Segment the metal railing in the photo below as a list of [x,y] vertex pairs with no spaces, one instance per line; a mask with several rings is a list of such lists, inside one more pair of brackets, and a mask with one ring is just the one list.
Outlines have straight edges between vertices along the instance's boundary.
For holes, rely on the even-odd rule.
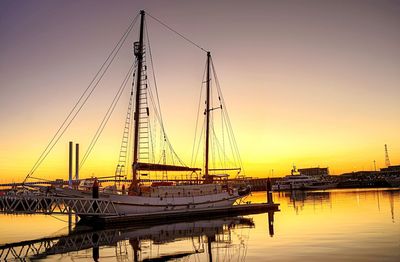
[[0,261],[13,260],[13,259],[25,261],[25,259],[33,258],[38,259],[44,258],[49,255],[62,254],[105,245],[109,245],[118,241],[121,240],[118,234],[119,230],[106,230],[108,231],[89,232],[59,237],[47,238],[10,244],[0,245]]
[[0,213],[15,214],[70,214],[72,212],[78,215],[98,215],[100,216],[119,215],[112,201],[102,199],[84,198],[56,197],[44,196],[0,196]]

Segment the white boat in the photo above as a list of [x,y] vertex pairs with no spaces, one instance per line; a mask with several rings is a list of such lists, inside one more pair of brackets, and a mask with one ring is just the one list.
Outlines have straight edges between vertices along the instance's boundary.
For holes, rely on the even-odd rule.
[[292,175],[285,176],[284,178],[279,181],[278,181],[272,186],[272,190],[276,191],[295,190],[304,189],[308,186],[310,186],[314,183],[317,183],[318,181],[315,177],[304,175],[296,175],[292,174]]
[[[169,171],[192,172],[196,172],[201,169],[175,165],[148,163],[141,161],[141,143],[149,143],[148,137],[141,137],[141,131],[148,122],[142,121],[142,114],[145,117],[149,115],[149,107],[141,99],[146,96],[147,83],[145,82],[147,78],[144,57],[144,25],[145,11],[140,11],[141,21],[139,36],[139,41],[134,43],[134,52],[136,60],[136,68],[134,72],[135,81],[134,85],[136,89],[135,92],[131,92],[132,99],[134,106],[132,124],[134,128],[133,143],[132,169],[133,177],[132,182],[128,188],[121,190],[117,193],[110,191],[99,192],[99,198],[103,198],[112,201],[117,211],[121,215],[150,213],[157,212],[200,209],[218,207],[225,207],[233,205],[236,200],[242,198],[250,193],[250,187],[235,188],[228,186],[227,182],[216,182],[218,175],[211,174],[209,166],[209,145],[211,112],[216,109],[222,109],[222,105],[217,108],[213,108],[210,101],[211,63],[211,53],[207,51],[206,77],[206,86],[207,90],[204,115],[206,119],[205,136],[205,164],[203,176],[204,180],[197,184],[182,185],[166,181],[147,185],[141,182],[139,175],[153,171],[165,172]],[[91,192],[92,191],[68,188],[57,189],[57,194],[78,197],[92,197]],[[88,189],[87,184],[83,183],[85,188]],[[119,167],[125,166],[122,163]],[[89,183],[90,187],[94,185]]]
[[278,181],[272,186],[272,190],[276,191],[299,190],[322,190],[334,188],[337,186],[338,182],[332,180],[322,176],[314,176],[304,175],[298,172],[297,171],[294,165],[291,171],[291,175],[286,176],[282,179]]
[[[182,185],[160,186],[139,186],[141,193],[137,195],[133,195],[109,192],[105,190],[100,192],[99,199],[106,199],[112,201],[119,215],[141,214],[168,211],[183,211],[188,210],[231,206],[238,199],[242,198],[250,193],[250,187],[240,188],[226,188],[224,185],[212,183],[213,184]],[[56,194],[64,196],[73,197],[92,198],[92,190],[80,190],[63,188],[61,189],[56,189]]]

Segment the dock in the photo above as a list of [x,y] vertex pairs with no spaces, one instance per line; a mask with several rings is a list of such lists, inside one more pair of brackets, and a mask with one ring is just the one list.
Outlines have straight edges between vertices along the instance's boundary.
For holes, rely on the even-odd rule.
[[182,221],[194,218],[206,218],[214,217],[212,218],[232,216],[255,214],[279,211],[279,204],[273,203],[249,203],[245,204],[240,204],[227,207],[219,207],[199,209],[176,211],[167,211],[143,214],[121,215],[116,215],[96,217],[92,217],[88,219],[83,219],[82,223],[95,223],[103,225],[111,225],[131,223],[143,222],[168,221],[166,220]]
[[116,209],[113,202],[103,199],[44,196],[0,196],[0,213],[11,214],[44,214],[48,215],[57,214],[75,214],[81,217],[81,223],[95,224],[99,225],[112,225],[124,223],[149,222],[171,220],[178,221],[193,218],[216,217],[252,214],[279,211],[279,204],[273,203],[272,199],[266,203],[253,204],[249,203],[239,204],[226,207],[216,207],[197,209],[192,209],[165,211],[160,212],[137,214],[119,214]]

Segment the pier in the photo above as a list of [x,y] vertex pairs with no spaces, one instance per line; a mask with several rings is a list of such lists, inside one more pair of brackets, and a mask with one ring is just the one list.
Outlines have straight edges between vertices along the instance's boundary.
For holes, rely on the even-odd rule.
[[279,210],[279,204],[272,203],[252,204],[248,203],[235,205],[227,207],[196,209],[169,211],[141,214],[127,215],[118,213],[112,201],[103,199],[85,198],[54,197],[40,196],[30,196],[18,197],[0,196],[0,213],[13,214],[62,214],[69,215],[71,211],[75,214],[84,217],[83,222],[94,222],[106,225],[120,223],[150,221],[148,222],[166,219],[184,219],[207,215],[208,216],[252,214]]
[[0,212],[8,214],[63,214],[67,215],[70,214],[72,209],[76,215],[88,215],[99,216],[118,215],[118,214],[112,202],[104,199],[84,198],[56,197],[48,196],[0,196]]

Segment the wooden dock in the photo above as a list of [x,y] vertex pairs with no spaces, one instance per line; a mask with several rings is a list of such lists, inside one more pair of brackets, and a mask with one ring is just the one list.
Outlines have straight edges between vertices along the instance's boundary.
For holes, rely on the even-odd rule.
[[213,217],[213,218],[222,217],[262,213],[279,211],[279,204],[271,203],[261,203],[257,204],[241,204],[228,207],[209,208],[178,211],[171,211],[157,212],[144,214],[124,215],[105,216],[95,217],[97,216],[82,218],[81,223],[95,224],[99,225],[111,225],[144,222],[169,221],[167,220],[181,221],[194,218],[201,219]]

